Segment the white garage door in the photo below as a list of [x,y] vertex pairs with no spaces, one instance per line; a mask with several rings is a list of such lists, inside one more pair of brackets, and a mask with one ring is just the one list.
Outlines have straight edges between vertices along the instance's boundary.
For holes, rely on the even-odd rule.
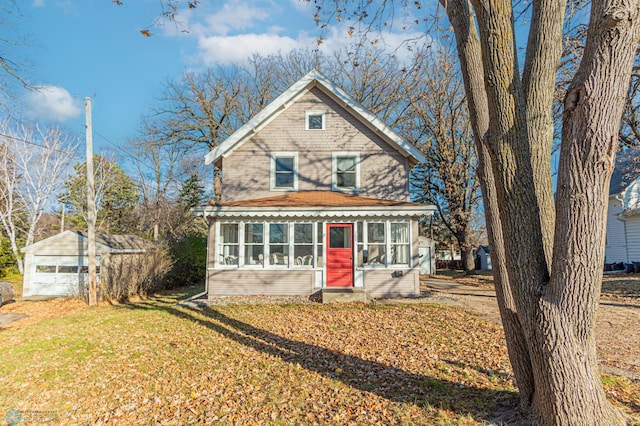
[[[88,256],[34,256],[31,279],[31,294],[36,295],[58,295],[71,296],[80,294],[81,285],[87,283]],[[101,264],[99,255],[97,258],[97,265]]]

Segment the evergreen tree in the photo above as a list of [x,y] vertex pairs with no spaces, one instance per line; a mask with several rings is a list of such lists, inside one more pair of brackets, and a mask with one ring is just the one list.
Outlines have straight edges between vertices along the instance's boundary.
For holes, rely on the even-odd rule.
[[[136,209],[139,198],[138,192],[134,182],[126,174],[114,161],[95,154],[94,158],[95,170],[96,204],[97,213],[96,230],[100,232],[118,234],[135,233],[137,224]],[[87,212],[86,185],[86,162],[74,165],[75,174],[69,177],[65,182],[66,191],[60,196],[60,200],[65,203],[68,210],[69,223],[77,230],[85,230],[87,226],[86,222]]]
[[199,205],[203,204],[204,200],[205,191],[200,179],[196,173],[191,173],[187,179],[182,184],[179,194],[181,204],[187,209],[190,209]]

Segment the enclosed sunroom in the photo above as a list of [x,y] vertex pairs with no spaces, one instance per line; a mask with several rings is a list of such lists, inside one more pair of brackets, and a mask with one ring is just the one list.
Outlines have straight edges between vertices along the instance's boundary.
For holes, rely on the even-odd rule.
[[418,217],[432,212],[430,207],[418,204],[353,196],[327,191],[316,191],[291,194],[252,200],[224,203],[199,208],[198,212],[210,219],[211,228],[207,277],[209,295],[303,295],[313,293],[325,287],[352,287],[365,289],[369,295],[381,297],[415,295],[419,293],[419,255],[417,241]]

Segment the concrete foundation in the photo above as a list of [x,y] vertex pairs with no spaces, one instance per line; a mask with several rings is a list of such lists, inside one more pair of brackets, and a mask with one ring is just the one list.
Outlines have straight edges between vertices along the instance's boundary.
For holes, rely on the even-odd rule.
[[344,287],[327,287],[322,289],[322,303],[341,302],[360,302],[367,303],[371,301],[371,299],[364,288]]

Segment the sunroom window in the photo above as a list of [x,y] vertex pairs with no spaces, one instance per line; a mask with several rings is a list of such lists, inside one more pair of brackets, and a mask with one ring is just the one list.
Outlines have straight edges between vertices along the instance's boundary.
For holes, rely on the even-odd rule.
[[387,261],[386,256],[385,222],[367,223],[368,256],[368,264],[374,266],[385,265]]
[[245,242],[245,254],[244,259],[245,265],[264,265],[264,225],[261,223],[250,223],[245,225],[245,232],[244,236]]
[[317,223],[316,226],[317,230],[316,237],[316,267],[324,267],[324,255],[323,257],[324,249],[324,227],[322,223]]
[[391,264],[396,265],[407,265],[409,262],[409,227],[408,223],[390,223],[390,236]]
[[[339,233],[342,229],[332,228],[334,232],[329,235],[325,234],[326,222],[311,222],[283,221],[279,222],[259,221],[241,221],[233,223],[220,222],[216,239],[216,266],[222,268],[238,267],[275,269],[286,268],[324,268],[324,243],[329,238],[330,242],[329,247],[348,247],[351,239]],[[406,221],[378,220],[373,222],[359,221],[354,223],[355,265],[359,268],[407,267],[411,265],[411,254],[410,223]],[[41,267],[37,271],[44,272],[46,267]],[[50,269],[55,272],[54,266]]]
[[293,245],[295,264],[296,266],[309,267],[313,267],[313,224],[309,223],[305,223],[301,224],[294,224],[294,247]]
[[238,237],[238,224],[220,224],[220,238],[219,251],[220,257],[219,262],[223,265],[237,265],[238,263],[239,248]]
[[269,265],[276,265],[287,266],[289,263],[289,248],[288,223],[273,223],[269,225],[269,252],[270,254]]

